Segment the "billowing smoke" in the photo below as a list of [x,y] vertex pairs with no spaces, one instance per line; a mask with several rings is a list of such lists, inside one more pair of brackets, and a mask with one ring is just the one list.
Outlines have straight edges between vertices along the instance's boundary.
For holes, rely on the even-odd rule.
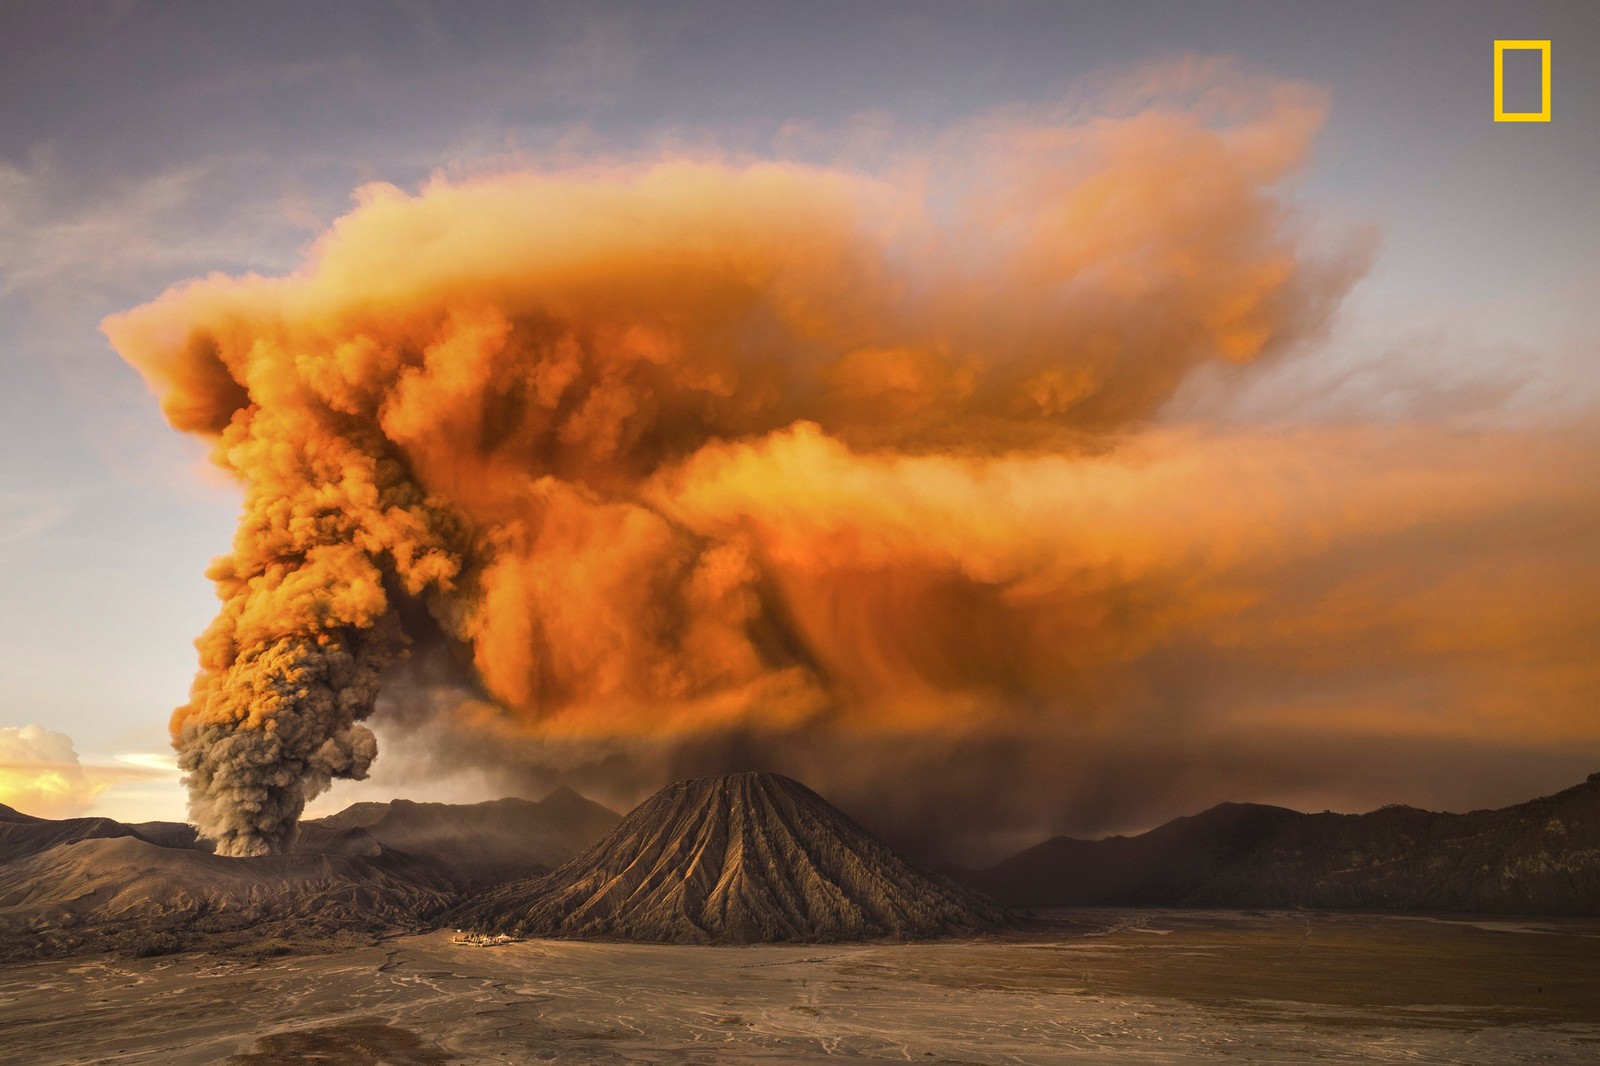
[[435,182],[416,195],[371,185],[291,277],[205,278],[106,322],[113,345],[152,384],[172,425],[212,440],[215,460],[243,482],[246,500],[232,552],[211,569],[223,609],[200,641],[200,676],[171,724],[199,826],[223,854],[252,855],[285,845],[306,802],[336,778],[364,777],[377,751],[365,720],[408,647],[458,657],[475,699],[448,712],[453,730],[566,740],[960,730],[1108,713],[1096,663],[1131,659],[1188,616],[1211,616],[1249,593],[1194,584],[1192,598],[1150,592],[1185,583],[1185,561],[1155,546],[1176,529],[1195,554],[1234,552],[1241,521],[1210,517],[1169,455],[1124,458],[1119,436],[1150,417],[1197,365],[1259,361],[1318,334],[1359,268],[1358,257],[1310,255],[1279,187],[1302,161],[1323,109],[1313,92],[1223,77],[1104,114],[983,120],[871,172],[773,162],[666,161]]

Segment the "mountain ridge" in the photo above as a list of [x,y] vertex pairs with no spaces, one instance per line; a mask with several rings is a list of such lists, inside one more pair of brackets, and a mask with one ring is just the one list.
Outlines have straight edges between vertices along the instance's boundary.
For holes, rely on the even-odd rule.
[[1364,814],[1309,814],[1255,804],[1222,804],[1134,836],[1086,840],[1053,837],[983,869],[948,868],[951,878],[1013,906],[1191,906],[1464,911],[1498,913],[1600,914],[1600,775],[1561,791],[1506,807],[1458,813],[1432,812],[1395,803]]
[[120,823],[108,818],[44,819],[0,808],[0,959],[35,958],[110,950],[138,956],[193,949],[244,951],[318,950],[340,941],[436,928],[438,916],[489,885],[531,870],[545,870],[583,849],[619,819],[619,815],[568,790],[558,790],[543,802],[510,798],[477,805],[393,803],[361,805],[352,817],[304,821],[293,845],[282,853],[250,858],[217,857],[189,824],[172,822]]
[[[1259,804],[1221,804],[1137,835],[1094,841],[1053,838],[982,871],[951,869],[951,881],[917,870],[857,823],[796,781],[760,774],[669,785],[623,818],[567,789],[538,801],[511,799],[468,805],[398,802],[361,806],[307,823],[291,851],[249,859],[215,857],[183,822],[122,823],[108,818],[43,819],[0,805],[0,958],[15,959],[104,951],[144,954],[193,949],[240,952],[308,951],[461,921],[539,936],[591,936],[717,943],[968,935],[1005,920],[999,908],[972,895],[984,892],[1011,906],[1180,906],[1600,915],[1600,773],[1580,784],[1509,807],[1451,814],[1393,805],[1362,815],[1306,814]],[[559,858],[550,872],[521,873],[542,858]],[[742,780],[746,791],[707,784]]]
[[358,828],[365,830],[386,847],[451,865],[479,885],[547,871],[563,863],[612,828],[622,816],[564,786],[535,801],[512,796],[470,804],[448,804],[397,799],[382,803],[361,802],[325,818],[303,821],[301,833]]

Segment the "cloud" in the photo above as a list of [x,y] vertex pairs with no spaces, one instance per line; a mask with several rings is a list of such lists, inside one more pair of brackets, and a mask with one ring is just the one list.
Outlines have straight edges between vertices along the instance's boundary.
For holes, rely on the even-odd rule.
[[1382,424],[1397,426],[1425,424],[1470,433],[1515,429],[1533,432],[1592,423],[1600,404],[1600,389],[1588,370],[1600,349],[1600,339],[1575,337],[1530,342],[1513,335],[1489,336],[1475,323],[1420,324],[1406,316],[1387,315],[1345,324],[1329,341],[1280,360],[1246,367],[1204,367],[1190,375],[1161,416],[1165,422],[1271,426]]
[[256,194],[270,203],[265,185],[247,161],[203,160],[153,173],[108,180],[89,198],[50,151],[40,151],[24,167],[0,162],[0,298],[26,295],[32,307],[83,300],[102,301],[108,293],[120,293],[153,277],[164,280],[192,271],[227,266],[263,266],[281,263],[301,239],[287,220],[268,210],[240,215],[216,210],[215,216],[234,219],[226,226],[196,227],[194,219],[200,211]]
[[55,490],[31,490],[27,491],[0,491],[0,550],[11,544],[28,541],[44,535],[71,517],[77,493]]
[[140,769],[175,778],[179,772],[175,757],[169,752],[157,752],[153,753],[134,753],[120,754],[114,757],[116,762]]
[[0,727],[0,802],[35,817],[60,818],[99,815],[126,821],[173,816],[179,808],[178,768],[172,753],[134,753],[118,755],[109,760],[93,758],[81,760],[69,736],[32,724],[21,727]]
[[652,481],[650,499],[675,522],[716,544],[738,538],[774,587],[789,636],[846,711],[806,690],[765,692],[756,717],[684,715],[663,732],[658,705],[617,712],[598,730],[585,718],[536,726],[482,696],[440,655],[387,688],[377,720],[385,750],[420,781],[470,765],[495,774],[504,789],[532,794],[568,782],[623,808],[678,775],[767,768],[795,774],[899,841],[935,856],[996,856],[995,847],[1052,833],[1128,831],[1229,799],[1365,810],[1390,801],[1469,807],[1515,801],[1568,784],[1590,772],[1600,740],[1591,710],[1600,682],[1600,611],[1587,591],[1600,584],[1600,493],[1587,473],[1600,436],[1569,429],[1480,431],[1376,424],[1275,429],[1152,428],[1100,455],[859,455],[812,426],[706,449]]
[[232,553],[211,569],[223,607],[201,642],[201,675],[172,723],[198,823],[226,855],[282,847],[305,803],[338,779],[364,779],[383,741],[408,766],[459,777],[467,767],[540,788],[564,779],[623,804],[681,773],[786,768],[902,835],[1016,834],[1070,805],[1080,825],[1121,825],[1162,800],[1217,799],[1218,765],[1240,789],[1311,792],[1397,751],[1594,746],[1596,583],[1592,431],[1448,417],[1484,396],[1441,383],[1406,385],[1413,402],[1354,418],[1376,393],[1357,381],[1303,420],[1175,418],[1170,404],[1196,376],[1313,359],[1370,245],[1314,239],[1285,187],[1306,159],[1327,103],[1315,89],[1187,60],[1104,88],[1104,103],[1011,109],[882,153],[882,168],[674,155],[433,181],[417,193],[370,185],[291,275],[201,278],[104,323],[117,350],[145,376],[173,426],[202,438],[247,494]]
[[[284,844],[304,803],[336,778],[364,778],[377,750],[364,720],[406,644],[435,639],[469,648],[473,676],[522,731],[554,736],[594,737],[914,720],[933,728],[994,690],[1060,705],[1095,655],[1128,656],[1144,637],[1095,629],[1096,556],[1058,574],[1044,562],[1048,513],[1031,511],[1008,532],[959,507],[990,502],[959,481],[1075,484],[1079,461],[1150,418],[1197,365],[1267,359],[1316,337],[1361,265],[1360,251],[1308,249],[1276,188],[1302,163],[1326,105],[1305,86],[1251,81],[1222,65],[1150,88],[1109,118],[1046,110],[981,118],[913,164],[902,155],[893,175],[782,163],[673,158],[432,183],[419,195],[371,185],[297,273],[281,279],[210,277],[105,322],[111,341],[154,387],[173,426],[214,440],[216,459],[247,484],[246,513],[231,556],[212,570],[225,607],[202,641],[202,675],[173,725],[198,822],[224,853],[252,854]],[[810,556],[833,559],[862,595],[921,608],[930,631],[904,644],[816,584]],[[817,528],[804,547],[764,538],[747,468],[767,456],[799,485],[797,529]],[[987,626],[983,655],[941,659],[965,611]],[[1064,663],[1021,663],[1036,640],[1061,627],[1079,647]],[[927,500],[874,487],[886,468],[926,482]],[[860,487],[854,525],[839,534],[831,497]],[[1004,465],[1017,450],[1053,456],[1053,466]],[[894,500],[936,522],[913,536]]]
[[69,737],[34,724],[0,728],[0,802],[30,815],[49,818],[75,817],[87,811],[98,795],[112,784],[109,778],[84,770]]

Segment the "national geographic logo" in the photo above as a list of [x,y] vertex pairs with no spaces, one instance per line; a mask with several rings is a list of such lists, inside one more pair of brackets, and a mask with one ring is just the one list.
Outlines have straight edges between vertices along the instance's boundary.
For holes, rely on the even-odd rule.
[[[1496,40],[1494,44],[1494,122],[1549,122],[1551,118],[1551,42],[1547,40]],[[1519,110],[1507,110],[1507,67],[1508,53],[1512,56],[1513,64],[1510,88]],[[1537,109],[1528,109],[1532,90],[1537,85],[1539,92]],[[1536,80],[1530,61],[1537,57],[1538,69]]]

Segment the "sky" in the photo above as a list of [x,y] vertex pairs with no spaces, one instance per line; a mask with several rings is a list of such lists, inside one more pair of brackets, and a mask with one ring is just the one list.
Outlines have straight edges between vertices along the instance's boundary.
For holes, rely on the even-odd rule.
[[[935,775],[959,798],[1015,776],[978,851],[1055,832],[1127,832],[1228,798],[1357,811],[1391,801],[1452,810],[1504,804],[1565,786],[1600,768],[1595,444],[1600,278],[1600,9],[1590,3],[1448,3],[312,4],[5,3],[0,3],[0,694],[0,761],[51,768],[12,799],[40,813],[183,817],[166,719],[189,696],[199,636],[219,608],[205,567],[228,550],[245,496],[197,435],[173,432],[128,340],[114,352],[101,323],[193,278],[301,272],[340,249],[356,270],[412,278],[405,244],[354,225],[327,237],[338,217],[380,218],[356,190],[382,182],[427,205],[425,188],[502,181],[515,195],[520,174],[584,174],[601,185],[654,160],[711,160],[706,196],[740,203],[739,168],[774,159],[816,170],[793,190],[749,192],[753,207],[815,204],[822,229],[837,219],[820,186],[890,217],[920,180],[919,212],[1017,169],[1023,188],[1074,194],[1040,140],[1113,112],[1130,84],[1214,80],[1247,113],[1280,85],[1297,101],[1241,125],[1292,142],[1306,113],[1308,145],[1257,177],[1284,215],[1206,187],[1184,239],[1225,265],[1295,261],[1308,280],[1261,353],[1185,362],[1074,451],[1065,467],[994,466],[938,468],[932,436],[886,443],[840,406],[782,408],[748,440],[711,432],[691,464],[628,483],[674,523],[718,542],[734,524],[761,522],[764,558],[804,556],[785,530],[837,537],[822,511],[723,490],[746,470],[848,512],[885,499],[884,550],[922,558],[918,529],[996,505],[983,487],[1003,472],[1060,510],[1017,510],[1002,577],[968,577],[1013,605],[1026,584],[1069,580],[1016,547],[1077,507],[1110,515],[1096,536],[1064,531],[1061,551],[1104,559],[1173,621],[1124,645],[1103,613],[1069,678],[972,659],[1001,708],[909,712],[916,729],[858,692],[883,670],[825,644],[848,633],[841,592],[801,564],[769,572],[833,703],[868,739],[787,719],[783,736],[750,739],[738,714],[694,745],[664,744],[658,726],[616,727],[650,750],[581,755],[392,707],[373,718],[381,744],[372,782],[337,782],[312,811],[394,794],[470,800],[570,780],[621,806],[683,772],[767,759],[906,827],[976,833],[937,801],[897,804],[892,786],[837,753],[894,741],[889,776]],[[1492,122],[1494,40],[1552,40],[1552,122]],[[888,581],[882,603],[1017,626],[1020,610],[928,591],[945,562]],[[905,284],[964,293],[1024,329],[1053,292],[1024,271],[1010,295],[906,266]],[[900,231],[882,239],[894,271],[917,238],[954,259],[958,246]],[[1002,542],[957,521],[953,553],[970,559]],[[1048,650],[1064,631],[1030,614],[1022,644]],[[193,324],[208,313],[168,300],[147,319]],[[911,347],[922,333],[981,329],[932,319],[894,335]],[[956,495],[896,497],[899,485],[939,480]],[[522,690],[511,669],[486,695],[508,707]],[[985,229],[974,261],[1011,262]],[[1105,172],[1136,187],[1146,172],[1127,162]],[[896,626],[881,603],[851,625]],[[1189,187],[1178,183],[1148,206],[1154,218]],[[790,430],[788,416],[822,425],[820,439]],[[616,203],[652,218],[635,189]],[[925,632],[896,647],[943,648]],[[839,485],[881,484],[857,500]],[[919,683],[944,668],[910,663]],[[1189,288],[1156,293],[1181,308]]]

